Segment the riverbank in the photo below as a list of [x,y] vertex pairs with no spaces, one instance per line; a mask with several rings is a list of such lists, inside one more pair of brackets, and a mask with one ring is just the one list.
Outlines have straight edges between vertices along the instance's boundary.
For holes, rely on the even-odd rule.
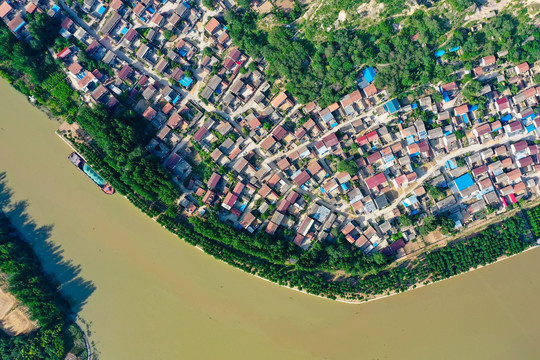
[[501,262],[523,254],[527,252],[535,249],[540,248],[540,244],[537,244],[530,247],[520,253],[508,256],[504,256],[500,258],[494,262],[484,265],[485,266],[480,265],[475,268],[471,268],[467,271],[435,282],[430,282],[426,284],[422,283],[419,283],[414,287],[404,292],[396,292],[389,294],[385,295],[377,296],[373,298],[365,300],[355,300],[337,299],[335,300],[342,303],[351,304],[363,304],[387,298],[398,295],[418,289],[439,283],[473,272]]

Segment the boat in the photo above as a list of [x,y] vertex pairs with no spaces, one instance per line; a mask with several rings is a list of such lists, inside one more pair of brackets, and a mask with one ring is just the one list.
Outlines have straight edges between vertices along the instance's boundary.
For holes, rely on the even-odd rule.
[[95,184],[99,186],[104,193],[110,195],[114,194],[115,190],[111,185],[98,175],[78,153],[74,152],[70,154],[68,158],[71,162],[74,165],[78,168],[90,178]]

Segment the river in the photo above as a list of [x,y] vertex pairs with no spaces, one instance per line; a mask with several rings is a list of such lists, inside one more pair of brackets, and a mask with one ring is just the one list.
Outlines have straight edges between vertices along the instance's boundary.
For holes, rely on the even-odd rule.
[[[69,147],[53,133],[58,124],[30,105],[24,97],[0,81],[0,170],[6,173],[7,185],[12,191],[12,201],[28,201],[26,211],[38,226],[52,226],[49,240],[60,248],[64,257],[80,267],[80,276],[96,287],[79,314],[90,324],[91,340],[95,341],[101,360],[148,359],[424,359],[477,359],[540,358],[540,314],[533,309],[540,294],[540,251],[534,250],[494,265],[433,285],[396,296],[360,305],[342,304],[292,291],[253,277],[216,260],[171,235],[119,195],[107,196],[68,161]],[[64,275],[50,258],[42,255],[46,268],[62,279]],[[71,286],[65,286],[65,293],[76,300],[80,295]],[[22,226],[20,219],[12,218],[31,239],[27,226]]]

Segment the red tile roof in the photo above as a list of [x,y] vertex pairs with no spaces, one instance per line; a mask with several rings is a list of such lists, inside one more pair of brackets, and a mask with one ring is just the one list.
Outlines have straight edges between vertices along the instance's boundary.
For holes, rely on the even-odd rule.
[[295,203],[299,196],[299,194],[297,192],[293,191],[291,191],[286,198],[286,200],[290,202],[291,204]]
[[372,164],[381,159],[382,157],[381,153],[378,151],[375,152],[367,157],[367,162],[371,164]]
[[454,109],[455,114],[456,116],[460,115],[465,114],[467,113],[469,108],[468,104],[464,104]]
[[457,89],[458,88],[456,83],[455,82],[451,82],[451,83],[444,84],[440,87],[442,91],[452,91]]
[[215,189],[221,179],[221,175],[215,172],[211,175],[211,176],[208,181],[207,186],[210,189]]
[[366,186],[370,189],[372,189],[378,186],[387,182],[387,180],[385,174],[381,172],[381,173],[375,175],[365,180]]
[[117,11],[121,8],[123,4],[121,0],[113,0],[110,2],[110,6],[113,10]]
[[278,225],[272,222],[269,222],[265,231],[269,234],[272,235],[277,231],[278,227]]
[[144,112],[142,116],[148,120],[152,120],[156,114],[157,113],[155,109],[153,109],[150,105]]
[[281,140],[286,136],[287,132],[287,131],[283,126],[279,125],[274,129],[274,130],[272,133],[274,137],[277,141]]
[[357,143],[361,146],[365,145],[369,143],[367,139],[367,136],[363,135],[363,136],[358,137],[356,140]]
[[322,139],[324,143],[327,148],[330,148],[338,144],[339,142],[339,141],[335,132],[326,136]]
[[365,136],[367,136],[367,140],[370,142],[372,142],[380,138],[376,130],[374,130],[370,132]]
[[503,97],[499,99],[496,102],[499,111],[504,110],[508,108],[509,108],[509,101],[507,97]]
[[30,2],[26,5],[25,9],[27,14],[32,14],[37,9],[37,5],[31,2]]
[[483,65],[486,66],[492,65],[496,63],[496,57],[494,55],[490,55],[482,58],[483,62]]
[[530,68],[528,63],[526,62],[525,62],[516,66],[517,73],[520,74],[525,72],[529,70]]
[[482,174],[487,173],[488,170],[486,165],[482,165],[482,166],[476,168],[472,170],[472,172],[474,176],[478,176]]
[[173,109],[173,105],[171,103],[167,102],[163,107],[161,111],[165,114],[167,114]]
[[365,95],[368,97],[375,95],[378,91],[374,84],[371,84],[369,85],[363,89]]
[[310,175],[305,170],[300,173],[293,179],[295,183],[299,186],[301,186],[310,179]]
[[272,136],[268,136],[260,145],[260,146],[263,150],[267,150],[267,151],[276,143],[276,139]]
[[271,101],[271,105],[275,108],[277,108],[283,104],[287,98],[287,94],[284,92],[283,92],[278,95]]
[[4,17],[13,9],[10,4],[6,1],[5,1],[0,4],[0,18],[2,18]]
[[126,80],[129,76],[133,70],[132,70],[131,66],[126,64],[123,68],[119,71],[118,76],[121,80]]
[[207,128],[203,126],[194,134],[193,139],[198,142],[199,141],[205,136],[208,131],[208,129]]
[[182,121],[183,120],[181,116],[177,113],[175,111],[169,118],[167,122],[167,125],[173,129],[177,127]]

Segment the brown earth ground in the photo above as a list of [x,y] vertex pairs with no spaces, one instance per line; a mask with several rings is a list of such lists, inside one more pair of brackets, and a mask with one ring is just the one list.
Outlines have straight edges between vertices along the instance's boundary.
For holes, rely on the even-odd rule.
[[10,336],[23,335],[29,334],[37,329],[38,327],[36,322],[31,320],[27,308],[20,303],[15,297],[0,287],[0,329]]

